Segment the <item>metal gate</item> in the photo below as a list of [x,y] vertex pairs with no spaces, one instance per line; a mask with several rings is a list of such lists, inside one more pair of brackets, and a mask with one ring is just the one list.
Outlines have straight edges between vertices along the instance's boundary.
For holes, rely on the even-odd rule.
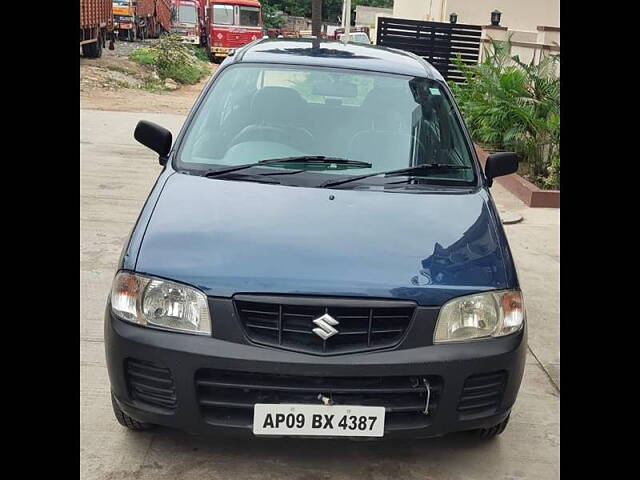
[[394,48],[411,52],[423,58],[439,71],[446,80],[460,83],[465,80],[453,61],[459,55],[465,64],[477,64],[479,59],[482,27],[475,25],[420,21],[405,19],[378,17],[377,44],[382,46]]

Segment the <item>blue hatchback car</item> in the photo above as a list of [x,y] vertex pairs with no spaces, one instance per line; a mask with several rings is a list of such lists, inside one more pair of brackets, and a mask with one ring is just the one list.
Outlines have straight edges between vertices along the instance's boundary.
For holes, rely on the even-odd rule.
[[502,152],[489,157],[483,170],[448,86],[436,69],[412,54],[373,46],[311,40],[264,40],[251,43],[224,61],[195,104],[175,142],[165,128],[143,121],[136,126],[135,139],[157,152],[163,168],[125,245],[105,312],[106,353],[115,416],[122,425],[137,430],[163,425],[196,433],[235,432],[259,436],[356,437],[438,436],[452,431],[471,431],[488,438],[501,433],[506,426],[522,380],[526,347],[525,309],[511,253],[489,189],[494,178],[517,170],[516,154]]

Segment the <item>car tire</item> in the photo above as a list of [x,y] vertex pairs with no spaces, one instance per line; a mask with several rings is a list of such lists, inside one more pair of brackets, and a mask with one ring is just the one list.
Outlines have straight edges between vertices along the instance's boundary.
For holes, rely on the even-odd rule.
[[116,418],[118,422],[123,426],[131,430],[138,431],[142,431],[152,429],[155,425],[138,421],[129,416],[121,410],[118,406],[116,402],[113,393],[111,396],[113,411]]
[[495,437],[503,433],[507,426],[509,421],[510,413],[504,420],[497,424],[491,427],[486,428],[482,428],[470,431],[474,435],[479,438],[486,439],[490,439]]

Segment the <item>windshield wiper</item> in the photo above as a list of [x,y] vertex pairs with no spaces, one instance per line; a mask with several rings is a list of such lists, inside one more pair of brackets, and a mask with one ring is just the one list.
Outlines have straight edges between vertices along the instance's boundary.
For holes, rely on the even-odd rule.
[[432,163],[430,164],[423,164],[411,167],[400,169],[380,172],[376,172],[365,175],[358,176],[343,180],[326,182],[320,185],[320,187],[331,187],[341,185],[347,183],[352,182],[371,177],[382,175],[386,177],[400,176],[408,174],[412,174],[426,172],[430,172],[436,170],[449,170],[470,169],[470,166],[448,164]]
[[258,174],[258,175],[249,174],[241,173],[231,173],[229,176],[229,180],[240,181],[269,184],[281,184],[281,182],[273,178]]
[[373,165],[371,163],[335,157],[317,156],[301,156],[297,157],[291,157],[268,159],[257,162],[235,166],[216,169],[206,171],[201,175],[210,178],[246,169],[257,166],[288,164],[295,164],[328,165],[331,169],[331,165],[335,165],[337,170],[339,167],[346,168],[369,168]]

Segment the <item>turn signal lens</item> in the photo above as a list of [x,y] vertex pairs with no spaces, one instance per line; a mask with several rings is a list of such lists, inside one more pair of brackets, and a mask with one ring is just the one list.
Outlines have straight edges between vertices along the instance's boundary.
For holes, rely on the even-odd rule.
[[503,320],[500,335],[506,335],[515,332],[522,326],[524,319],[524,309],[522,296],[521,292],[515,291],[505,293],[502,297],[502,306]]

